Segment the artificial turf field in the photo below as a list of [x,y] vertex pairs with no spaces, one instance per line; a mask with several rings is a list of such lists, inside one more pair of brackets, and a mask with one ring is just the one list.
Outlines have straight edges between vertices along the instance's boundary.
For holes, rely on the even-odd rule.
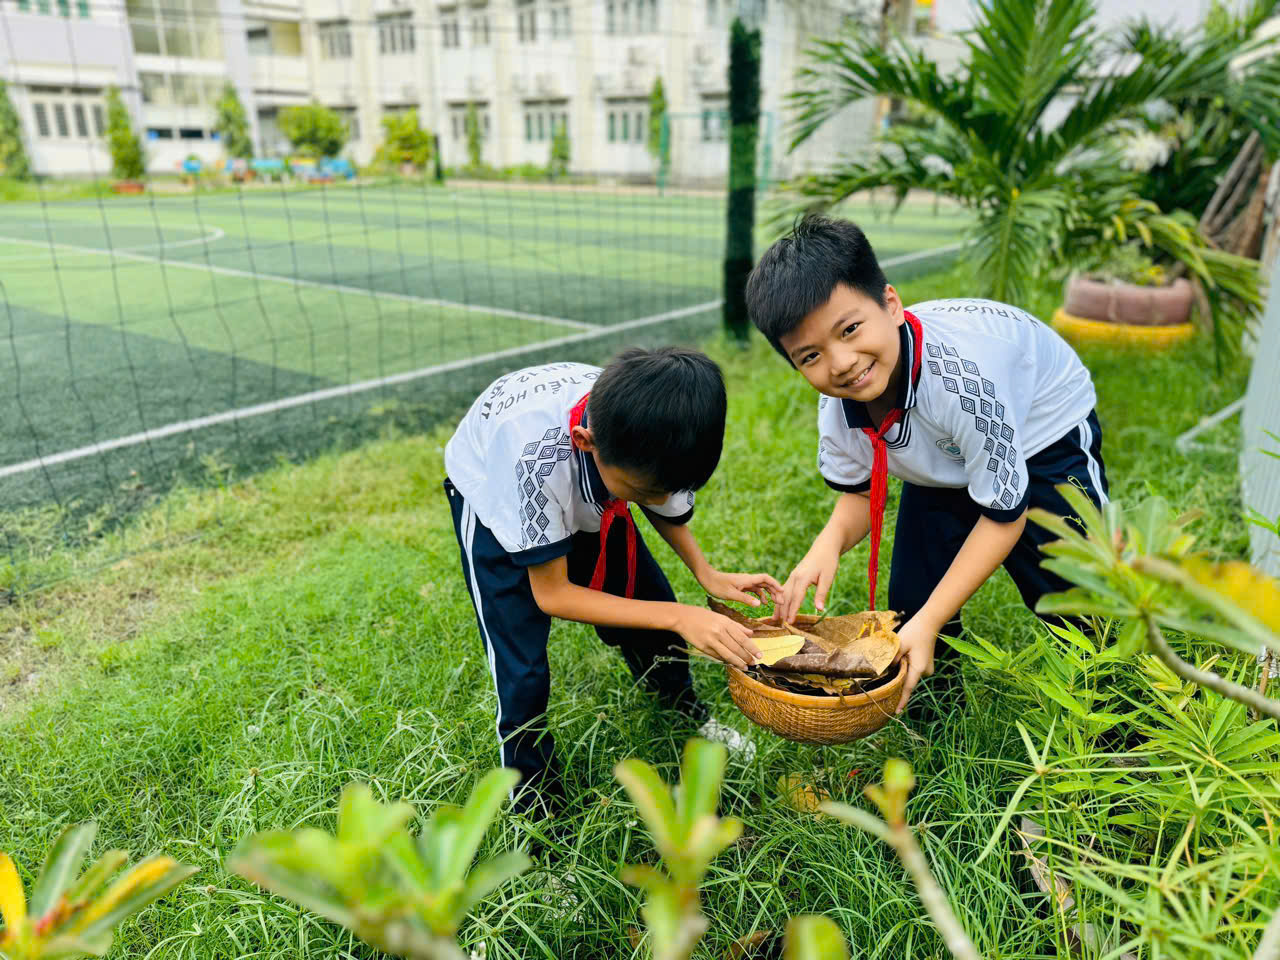
[[[0,206],[0,408],[0,512],[49,504],[127,507],[133,490],[160,490],[187,464],[209,459],[243,466],[330,446],[342,423],[380,405],[413,405],[416,426],[451,413],[498,370],[554,357],[600,359],[623,342],[673,333],[669,321],[715,323],[725,232],[724,196],[512,186],[442,187],[395,183],[299,189],[285,188]],[[954,244],[968,223],[955,209],[907,206],[891,220],[865,206],[849,209],[865,223],[882,260]],[[86,455],[85,448],[168,428],[172,432]],[[247,419],[227,414],[290,399],[298,405]],[[225,421],[197,431],[172,426],[221,415]],[[345,387],[374,381],[379,388],[350,394]]]

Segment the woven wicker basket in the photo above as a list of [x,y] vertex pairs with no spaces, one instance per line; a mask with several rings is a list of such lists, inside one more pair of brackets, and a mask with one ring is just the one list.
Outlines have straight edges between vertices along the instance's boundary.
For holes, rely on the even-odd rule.
[[887,683],[870,691],[841,697],[803,695],[770,687],[731,666],[727,666],[729,691],[735,703],[750,720],[784,738],[801,743],[822,744],[846,743],[866,737],[883,727],[893,716],[905,677],[906,664],[903,660],[895,677]]

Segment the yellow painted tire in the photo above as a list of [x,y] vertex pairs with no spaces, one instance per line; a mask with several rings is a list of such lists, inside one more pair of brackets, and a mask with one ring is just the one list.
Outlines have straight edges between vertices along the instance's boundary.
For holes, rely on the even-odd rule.
[[1071,341],[1084,344],[1105,344],[1140,347],[1151,349],[1163,349],[1188,340],[1195,334],[1195,327],[1192,322],[1159,326],[1122,324],[1087,319],[1068,314],[1061,308],[1056,310],[1052,322],[1053,327],[1065,338]]

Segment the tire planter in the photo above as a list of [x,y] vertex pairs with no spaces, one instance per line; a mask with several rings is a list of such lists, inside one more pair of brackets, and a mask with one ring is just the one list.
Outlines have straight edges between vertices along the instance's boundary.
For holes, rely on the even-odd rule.
[[1065,339],[1080,344],[1101,344],[1121,346],[1131,346],[1154,350],[1167,348],[1187,341],[1195,335],[1195,325],[1189,322],[1159,325],[1125,324],[1094,320],[1076,316],[1061,308],[1054,313],[1052,325]]
[[1168,286],[1153,287],[1117,282],[1107,282],[1083,275],[1073,275],[1068,282],[1063,310],[1069,315],[1087,320],[1134,326],[1170,326],[1188,323],[1195,292],[1187,279],[1180,277]]
[[142,182],[130,180],[116,181],[111,186],[112,192],[119,194],[141,194],[145,191],[145,186]]

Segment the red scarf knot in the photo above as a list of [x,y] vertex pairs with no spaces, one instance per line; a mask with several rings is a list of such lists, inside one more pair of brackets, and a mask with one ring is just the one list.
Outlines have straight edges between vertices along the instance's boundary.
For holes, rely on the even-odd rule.
[[[627,541],[627,583],[625,597],[633,599],[637,565],[637,533],[629,502],[618,498],[611,498],[606,505],[601,518],[599,555],[589,587],[594,590],[602,590],[606,573],[606,552],[608,533],[615,518],[620,517],[624,519]],[[580,425],[589,397],[589,393],[581,398],[570,412],[570,431]]]
[[[895,407],[886,414],[878,428],[862,427],[863,432],[870,438],[873,449],[873,463],[870,496],[870,555],[868,573],[870,610],[876,609],[876,594],[878,574],[878,559],[886,500],[888,475],[885,436],[892,427],[900,422],[905,412],[901,407]],[[910,376],[913,384],[920,374],[922,354],[922,329],[919,321],[911,312],[904,311],[904,316],[911,329],[913,340],[913,355]]]

